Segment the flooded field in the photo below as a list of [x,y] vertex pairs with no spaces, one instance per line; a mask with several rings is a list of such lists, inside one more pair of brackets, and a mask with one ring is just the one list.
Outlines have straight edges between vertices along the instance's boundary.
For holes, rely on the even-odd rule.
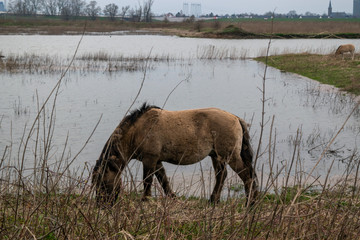
[[[64,158],[70,161],[76,156],[69,170],[78,176],[84,168],[87,171],[93,167],[102,147],[133,101],[135,109],[145,101],[170,110],[177,110],[208,107],[217,107],[238,115],[251,123],[252,144],[255,151],[258,147],[262,107],[261,96],[262,82],[265,66],[249,58],[266,54],[267,40],[232,40],[192,39],[163,36],[110,36],[85,36],[80,45],[72,70],[66,74],[59,87],[55,105],[53,96],[45,108],[45,113],[40,116],[43,120],[43,126],[35,126],[36,131],[31,135],[25,156],[25,168],[32,169],[36,164],[34,146],[39,143],[45,147],[35,147],[47,152],[54,163]],[[269,68],[266,77],[265,126],[263,140],[256,170],[266,177],[269,173],[269,141],[271,133],[271,155],[277,168],[289,169],[292,158],[297,164],[291,171],[308,173],[317,162],[326,146],[340,128],[355,105],[354,97],[340,92],[328,86],[321,85],[309,79]],[[38,71],[6,72],[0,73],[0,154],[4,153],[7,165],[19,163],[26,138],[41,105],[60,78],[76,49],[81,36],[0,36],[0,42],[4,45],[1,51],[4,56],[31,54],[55,59],[64,66],[54,71]],[[348,165],[357,155],[360,137],[360,110],[357,109],[346,124],[344,130],[338,135],[313,173],[314,178],[325,176],[333,160],[334,164],[332,170],[335,176],[340,177]],[[345,40],[276,40],[271,45],[271,54],[302,52],[329,54]],[[188,166],[165,165],[167,171],[177,185],[178,192],[185,191],[187,185],[199,184],[208,185],[196,178],[205,174],[206,181],[211,181],[212,171],[211,161],[208,159],[200,164]],[[111,59],[120,58],[124,62],[134,58],[138,65],[135,69],[112,68],[109,72],[109,64],[114,64]],[[133,161],[130,167],[137,180],[141,178],[142,172],[140,164]],[[101,60],[86,60],[85,56],[92,56],[99,53],[106,55],[109,59]],[[136,96],[144,79],[144,85],[138,99]],[[346,41],[359,46],[359,40]],[[237,177],[231,177],[229,181],[240,182]],[[86,141],[96,126],[95,130],[88,144]],[[149,62],[143,59],[150,55]],[[77,156],[84,144],[84,150]],[[206,186],[206,192],[211,190]]]
[[[78,56],[90,53],[104,52],[116,56],[120,55],[128,57],[141,56],[147,56],[151,50],[153,56],[169,56],[170,58],[183,59],[199,58],[204,54],[204,50],[212,46],[225,57],[235,56],[236,57],[251,58],[259,56],[265,56],[267,47],[268,40],[264,39],[235,40],[217,39],[181,38],[173,36],[141,35],[118,35],[115,33],[104,36],[96,36],[86,35],[81,42],[78,52]],[[3,35],[0,38],[2,45],[1,51],[3,55],[16,54],[33,54],[48,55],[54,57],[72,57],[81,36],[70,36],[18,35],[13,36]],[[339,44],[352,43],[356,48],[359,44],[359,40],[353,39],[296,39],[292,40],[273,40],[269,54],[295,53],[307,52],[312,53],[325,54],[334,53]]]

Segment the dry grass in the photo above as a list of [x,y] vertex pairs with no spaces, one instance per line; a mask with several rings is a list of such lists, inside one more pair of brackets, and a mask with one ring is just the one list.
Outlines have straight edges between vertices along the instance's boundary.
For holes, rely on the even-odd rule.
[[317,20],[313,21],[307,20],[303,21],[299,20],[300,21],[275,21],[273,31],[271,31],[271,21],[262,21],[260,22],[250,21],[238,24],[244,30],[256,33],[273,33],[296,34],[313,34],[315,35],[321,33],[360,33],[360,22],[340,21],[321,21]]
[[[96,53],[88,53],[76,58],[69,70],[71,71],[92,72],[105,72],[134,71],[141,71],[144,66],[145,57],[140,55],[131,57],[117,56],[111,56],[104,52],[100,52]],[[61,73],[66,69],[69,59],[44,55],[29,54],[19,55],[12,54],[0,61],[0,72],[13,74],[17,73],[40,74],[52,74]],[[169,56],[156,56],[151,60],[158,61],[169,61]]]
[[[145,55],[141,54],[130,56],[125,56],[121,54],[111,54],[102,51],[82,54],[76,58],[69,70],[71,71],[92,72],[119,72],[126,71],[130,72],[137,71],[142,71],[147,60],[151,61],[151,69],[155,68],[157,62],[163,62],[168,63],[177,61],[181,63],[185,59],[165,54],[152,54],[149,58]],[[47,55],[28,54],[11,54],[0,60],[0,73],[7,73],[14,74],[18,73],[39,74],[57,74],[61,73],[66,69],[69,59]],[[196,54],[196,58],[202,60],[220,60],[229,59],[234,60],[245,59],[247,58],[247,54],[246,50],[239,51],[235,49],[227,48],[218,48],[212,45],[202,47],[198,47]]]
[[34,17],[9,17],[0,19],[0,34],[28,33],[29,34],[51,34],[55,35],[64,34],[77,34],[81,33],[86,22],[87,25],[86,33],[100,33],[122,31],[126,31],[145,30],[149,32],[193,37],[208,36],[206,33],[213,32],[222,32],[228,25],[233,25],[245,31],[257,34],[310,34],[314,35],[321,34],[354,33],[360,33],[360,22],[353,19],[341,19],[337,20],[327,19],[320,20],[292,19],[275,19],[274,24],[270,20],[254,19],[234,19],[216,20],[196,22],[164,22],[158,21],[150,23],[144,23],[124,22],[119,20],[112,22],[104,18],[99,18],[95,21],[88,21],[81,19],[65,21],[58,18]]
[[[114,206],[98,206],[95,201],[91,190],[87,171],[79,172],[77,176],[60,171],[54,172],[48,163],[39,162],[42,168],[33,169],[32,174],[28,175],[24,172],[19,172],[20,166],[3,165],[1,169],[0,198],[0,222],[1,228],[0,239],[280,239],[355,239],[360,233],[360,209],[359,188],[356,183],[349,179],[350,174],[346,176],[334,186],[330,187],[325,185],[317,186],[318,190],[304,190],[300,195],[296,197],[299,185],[291,185],[276,189],[273,193],[267,193],[263,191],[263,195],[253,208],[245,208],[245,198],[227,198],[217,205],[208,204],[207,200],[202,198],[169,198],[159,195],[148,202],[142,202],[140,193],[124,191]],[[359,159],[356,159],[355,170],[359,165]]]

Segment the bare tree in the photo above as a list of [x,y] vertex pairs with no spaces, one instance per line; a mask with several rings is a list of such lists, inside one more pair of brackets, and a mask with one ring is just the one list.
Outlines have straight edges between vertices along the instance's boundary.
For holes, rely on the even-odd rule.
[[13,0],[8,3],[8,10],[10,13],[17,14],[23,14],[22,10],[23,8],[23,1],[19,0]]
[[129,11],[132,21],[136,22],[140,22],[142,18],[143,10],[142,6],[139,3],[139,6],[135,6],[135,8],[134,9],[130,9],[130,11]]
[[58,7],[59,5],[59,10],[60,14],[64,20],[69,20],[72,16],[72,9],[71,2],[67,0],[68,1],[60,0],[59,0]]
[[116,16],[118,12],[118,8],[120,8],[115,4],[114,3],[106,5],[104,10],[103,11],[106,16],[109,16],[111,21],[114,21],[115,20],[115,16]]
[[151,22],[152,18],[152,14],[151,9],[154,2],[154,0],[146,0],[148,1],[144,1],[143,5],[143,9],[144,21],[147,22]]
[[61,15],[65,20],[69,20],[71,17],[75,18],[83,14],[86,3],[84,0],[58,0],[57,4],[58,6],[58,10]]
[[296,17],[297,16],[297,12],[294,10],[292,10],[288,12],[290,13],[286,14],[291,17]]
[[58,14],[59,13],[58,8],[58,0],[43,0],[42,3],[42,8],[45,15],[53,16]]
[[36,13],[32,7],[32,2],[31,4],[30,0],[13,0],[9,2],[8,7],[9,12],[14,14],[23,15],[32,15],[36,14]]
[[128,4],[127,6],[123,6],[121,12],[121,18],[124,19],[126,14],[130,8],[130,7]]
[[57,10],[58,8],[58,14],[61,14],[63,10],[63,9],[67,2],[64,0],[56,0]]
[[131,17],[132,21],[139,22],[141,21],[150,22],[152,18],[152,14],[151,9],[154,2],[154,0],[145,0],[141,6],[140,2],[137,7],[136,5],[135,7],[136,8],[128,10]]
[[41,0],[29,0],[29,5],[31,6],[29,6],[31,10],[32,15],[34,15],[38,14],[38,13],[41,9]]
[[96,20],[96,18],[99,14],[101,11],[101,9],[98,5],[97,7],[97,2],[95,1],[90,1],[90,3],[86,6],[85,10],[86,14],[90,17],[91,20]]
[[83,14],[85,6],[86,6],[86,2],[83,0],[67,0],[70,1],[71,10],[71,14],[73,17],[77,17]]

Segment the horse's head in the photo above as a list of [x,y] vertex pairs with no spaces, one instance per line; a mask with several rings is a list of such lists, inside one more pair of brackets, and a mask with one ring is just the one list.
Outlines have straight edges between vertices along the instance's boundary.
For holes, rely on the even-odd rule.
[[122,120],[118,126],[114,131],[105,145],[93,170],[92,177],[92,184],[96,191],[96,198],[98,203],[103,202],[114,203],[120,193],[121,187],[121,179],[120,175],[122,171],[131,158],[136,158],[136,148],[133,147],[133,141],[131,128],[140,117],[149,110],[156,107],[144,104],[141,108],[132,112]]
[[105,145],[103,150],[98,160],[97,161],[92,173],[92,184],[95,189],[96,193],[96,199],[98,203],[105,202],[112,204],[117,198],[120,192],[121,188],[121,178],[120,176],[121,172],[125,166],[126,161],[121,153],[119,149],[118,139],[112,136]]
[[115,157],[111,157],[107,159],[98,159],[92,173],[92,184],[95,189],[96,193],[96,199],[98,203],[105,202],[113,204],[117,198],[120,192],[121,188],[121,184],[120,171],[121,167]]

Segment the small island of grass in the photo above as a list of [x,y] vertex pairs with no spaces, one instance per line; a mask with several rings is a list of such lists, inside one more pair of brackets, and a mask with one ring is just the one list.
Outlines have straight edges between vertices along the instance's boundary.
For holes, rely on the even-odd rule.
[[[356,95],[360,95],[360,58],[356,56],[354,61],[347,57],[343,60],[340,56],[336,57],[333,55],[323,55],[304,53],[302,54],[287,54],[283,55],[269,56],[267,63],[269,66],[274,67],[283,71],[295,73],[318,81],[322,83],[332,85],[345,91],[352,93]],[[259,57],[254,60],[260,61],[265,63],[266,59],[265,57]]]

